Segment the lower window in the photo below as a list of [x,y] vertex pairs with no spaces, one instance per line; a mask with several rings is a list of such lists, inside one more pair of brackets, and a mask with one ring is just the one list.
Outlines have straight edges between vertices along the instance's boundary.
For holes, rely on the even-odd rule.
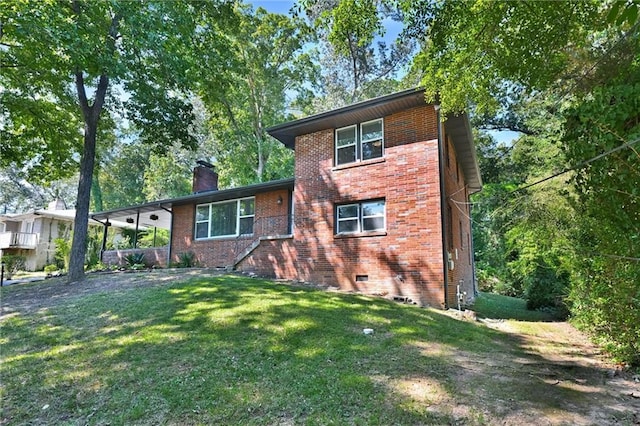
[[385,230],[385,200],[374,200],[363,202],[339,205],[336,206],[336,234],[346,234],[373,231],[381,231]]
[[255,205],[254,197],[244,199],[236,200],[200,205],[196,206],[196,220],[195,235],[196,239],[201,239],[219,237],[229,237],[253,233],[253,228]]

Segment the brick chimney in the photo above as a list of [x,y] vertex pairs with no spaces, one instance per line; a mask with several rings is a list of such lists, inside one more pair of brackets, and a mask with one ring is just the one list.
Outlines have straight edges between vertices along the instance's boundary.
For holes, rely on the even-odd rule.
[[198,160],[197,162],[198,166],[195,167],[193,173],[193,179],[192,192],[197,193],[209,191],[214,191],[218,190],[218,176],[213,165],[203,160]]

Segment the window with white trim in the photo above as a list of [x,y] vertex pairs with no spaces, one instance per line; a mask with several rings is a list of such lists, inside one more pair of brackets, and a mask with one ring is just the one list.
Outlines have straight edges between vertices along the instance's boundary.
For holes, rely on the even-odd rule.
[[340,165],[360,161],[384,157],[383,119],[377,119],[355,125],[336,129],[335,136],[335,164]]
[[247,198],[206,204],[196,205],[195,235],[195,239],[201,239],[227,237],[234,237],[240,235],[248,235],[253,234],[253,227],[255,212],[255,198]]
[[346,204],[336,206],[336,234],[347,234],[376,231],[384,231],[386,226],[385,200],[374,200],[365,202]]

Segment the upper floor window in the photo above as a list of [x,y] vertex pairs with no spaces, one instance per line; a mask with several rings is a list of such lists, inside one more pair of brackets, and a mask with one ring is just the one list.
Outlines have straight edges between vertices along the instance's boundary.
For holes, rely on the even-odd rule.
[[33,233],[33,222],[31,221],[26,221],[22,223],[22,232],[25,233]]
[[200,205],[196,206],[196,215],[195,238],[200,239],[219,237],[232,237],[240,235],[249,235],[253,233],[253,227],[255,212],[255,198],[248,198]]
[[336,213],[337,219],[336,234],[343,234],[385,230],[385,200],[377,200],[350,204],[338,205]]
[[336,129],[335,158],[336,165],[346,164],[348,163],[382,157],[384,153],[383,120],[379,119],[338,129]]

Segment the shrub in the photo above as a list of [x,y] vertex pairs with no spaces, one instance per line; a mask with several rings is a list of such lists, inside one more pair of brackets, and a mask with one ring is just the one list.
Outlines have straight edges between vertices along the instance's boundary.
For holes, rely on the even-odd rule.
[[144,248],[151,247],[161,247],[169,245],[169,231],[165,229],[157,229],[155,233],[155,242],[154,239],[154,231],[150,230],[143,232],[138,239],[138,247]]
[[138,270],[146,268],[144,257],[144,253],[137,252],[139,253],[130,253],[125,256],[125,262],[128,269]]
[[110,267],[102,262],[100,261],[99,260],[96,264],[89,267],[89,265],[87,265],[89,270],[94,271],[105,271],[110,269]]
[[537,257],[534,268],[524,277],[523,281],[525,290],[524,295],[527,302],[527,308],[531,310],[535,310],[543,308],[551,308],[560,310],[559,314],[565,314],[567,312],[564,301],[568,292],[569,282],[570,277],[562,268],[549,265],[543,258]]
[[47,275],[51,275],[55,272],[59,270],[58,266],[54,264],[49,264],[44,267],[44,271]]
[[100,254],[102,246],[102,238],[99,233],[90,231],[87,241],[87,249],[85,259],[85,263],[86,267],[90,270],[95,269],[96,265],[100,262]]
[[5,266],[5,271],[6,279],[11,279],[16,272],[25,269],[26,257],[21,255],[3,255],[1,259]]
[[56,247],[54,256],[60,267],[62,267],[66,271],[68,271],[70,261],[71,247],[71,239],[57,238],[54,241]]
[[186,268],[193,267],[197,266],[197,260],[194,252],[183,252],[178,255],[179,260],[177,264],[177,267],[182,268]]

